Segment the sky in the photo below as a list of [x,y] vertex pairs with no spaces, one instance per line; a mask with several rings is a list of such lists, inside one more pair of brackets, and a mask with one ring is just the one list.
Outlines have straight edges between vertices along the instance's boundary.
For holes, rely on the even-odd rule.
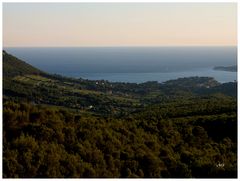
[[3,3],[3,47],[64,47],[97,46],[237,46],[237,3]]

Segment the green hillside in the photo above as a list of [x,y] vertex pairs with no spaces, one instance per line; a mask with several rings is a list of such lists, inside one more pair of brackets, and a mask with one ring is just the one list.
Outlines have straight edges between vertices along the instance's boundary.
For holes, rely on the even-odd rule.
[[32,66],[17,58],[9,54],[5,51],[3,51],[3,72],[4,78],[17,76],[20,75],[36,74],[40,74],[43,73],[43,72]]
[[141,84],[129,83],[116,83],[100,80],[91,81],[82,79],[77,79],[44,73],[13,56],[3,52],[3,162],[3,178],[10,178],[237,178],[237,82],[226,83],[222,84],[210,77],[191,77],[168,81],[164,83],[152,82],[146,82]]

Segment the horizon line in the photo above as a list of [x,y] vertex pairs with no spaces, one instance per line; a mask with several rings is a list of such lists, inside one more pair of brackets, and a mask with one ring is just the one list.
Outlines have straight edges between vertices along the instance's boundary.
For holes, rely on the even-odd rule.
[[238,45],[165,45],[153,45],[149,46],[139,45],[123,45],[117,46],[119,45],[114,45],[112,46],[6,46],[2,46],[3,50],[5,48],[115,48],[134,47],[150,47],[148,48],[157,47],[238,47]]

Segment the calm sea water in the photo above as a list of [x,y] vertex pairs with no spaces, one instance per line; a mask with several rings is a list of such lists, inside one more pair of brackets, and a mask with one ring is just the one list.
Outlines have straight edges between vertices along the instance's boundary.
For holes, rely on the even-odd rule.
[[30,64],[50,73],[55,73],[78,78],[80,77],[93,80],[107,80],[117,82],[134,82],[139,83],[149,81],[157,81],[161,82],[182,77],[199,76],[206,76],[213,77],[220,82],[228,82],[237,80],[237,73],[233,72],[217,71],[213,70],[213,66],[229,66],[237,64],[237,47],[106,47],[102,48],[98,47],[86,48],[77,48],[3,48],[8,52],[20,58]]

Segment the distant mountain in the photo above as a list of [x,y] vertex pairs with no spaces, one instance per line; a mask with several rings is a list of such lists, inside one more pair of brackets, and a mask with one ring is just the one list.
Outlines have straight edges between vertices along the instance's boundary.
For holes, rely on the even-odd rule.
[[234,66],[217,66],[212,69],[216,70],[225,71],[233,72],[237,72],[237,65],[232,65]]
[[9,54],[5,51],[3,49],[3,74],[4,78],[10,77],[14,77],[20,75],[26,75],[33,74],[38,75],[36,74],[40,74],[44,73],[40,70],[32,66],[17,58]]

